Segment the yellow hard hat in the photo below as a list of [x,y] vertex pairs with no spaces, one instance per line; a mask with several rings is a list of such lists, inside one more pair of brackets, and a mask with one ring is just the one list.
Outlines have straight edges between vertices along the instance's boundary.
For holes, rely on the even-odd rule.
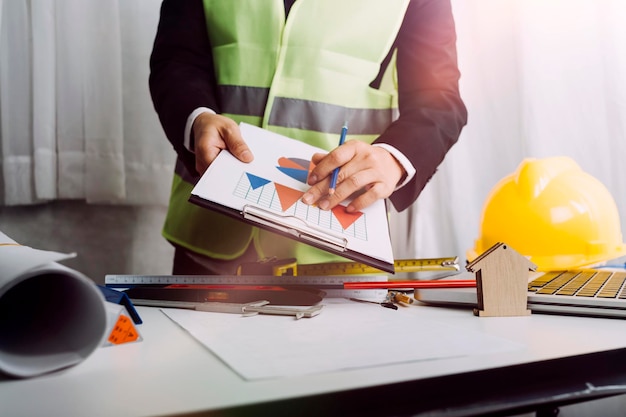
[[521,254],[530,258],[540,271],[564,270],[595,265],[611,259],[626,255],[626,246],[623,242],[618,211],[614,200],[605,186],[595,178],[582,170],[573,160],[567,157],[552,157],[543,159],[530,158],[523,160],[516,171],[498,182],[487,197],[482,214],[480,236],[475,242],[475,247],[467,252],[467,257],[470,262],[498,242],[506,243]]

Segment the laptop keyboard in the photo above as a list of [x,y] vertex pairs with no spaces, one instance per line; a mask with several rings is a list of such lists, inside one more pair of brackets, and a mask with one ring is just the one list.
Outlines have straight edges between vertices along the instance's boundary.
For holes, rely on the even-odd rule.
[[547,272],[528,283],[528,290],[537,294],[558,295],[566,296],[622,299],[626,299],[626,289],[624,285],[626,278],[626,272],[620,272],[597,270],[577,270],[573,271],[561,271]]

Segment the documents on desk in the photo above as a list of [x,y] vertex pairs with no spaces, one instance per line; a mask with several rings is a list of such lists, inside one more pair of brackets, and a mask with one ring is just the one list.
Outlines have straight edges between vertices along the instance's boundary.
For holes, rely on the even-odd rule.
[[267,316],[261,321],[234,315],[178,309],[161,309],[165,314],[189,333],[245,379],[250,380],[297,376],[318,373],[465,356],[482,355],[523,349],[522,345],[506,339],[476,333],[466,329],[419,318],[402,309],[395,311],[374,305],[358,303],[340,299],[329,299],[324,302],[324,313],[311,320],[297,320],[282,316]]

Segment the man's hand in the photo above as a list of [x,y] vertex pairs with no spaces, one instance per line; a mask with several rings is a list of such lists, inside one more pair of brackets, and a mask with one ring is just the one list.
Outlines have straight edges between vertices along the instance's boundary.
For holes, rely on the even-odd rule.
[[199,115],[195,120],[192,127],[194,136],[194,150],[196,157],[196,169],[201,176],[221,151],[226,149],[230,152],[238,159],[244,162],[250,162],[254,159],[252,153],[245,142],[241,134],[239,127],[236,122],[231,119],[223,116],[207,112]]
[[[389,197],[406,173],[403,167],[387,150],[356,140],[347,142],[326,155],[322,154],[315,154],[311,160],[317,166],[311,171],[308,182],[312,187],[302,196],[302,201],[306,204],[317,204],[320,209],[329,210],[358,191],[362,193],[347,206],[347,212],[358,211],[372,204],[377,200]],[[336,167],[340,167],[336,188],[332,196],[328,194],[332,172]]]

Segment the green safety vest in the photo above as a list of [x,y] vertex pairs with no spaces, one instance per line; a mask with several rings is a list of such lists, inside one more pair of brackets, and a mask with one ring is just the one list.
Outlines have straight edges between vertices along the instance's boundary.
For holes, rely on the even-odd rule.
[[[205,17],[213,54],[222,114],[237,121],[249,123],[327,150],[335,148],[344,120],[349,120],[350,138],[371,142],[379,136],[397,116],[397,87],[395,83],[395,58],[389,65],[379,89],[370,87],[393,44],[403,20],[409,0],[298,0],[294,4],[286,20],[283,0],[204,0]],[[295,257],[299,263],[316,263],[342,259],[328,253],[260,229],[246,225],[242,222],[197,206],[188,202],[194,181],[179,160],[174,177],[168,212],[163,232],[165,238],[192,251],[219,259],[233,259],[243,254],[252,241],[260,258],[270,257],[287,258]]]

